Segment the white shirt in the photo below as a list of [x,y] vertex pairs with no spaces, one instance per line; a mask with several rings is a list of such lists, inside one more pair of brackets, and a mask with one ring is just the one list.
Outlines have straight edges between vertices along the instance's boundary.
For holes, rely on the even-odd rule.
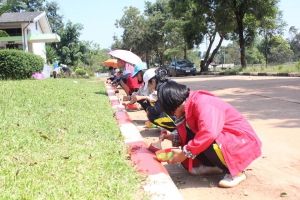
[[133,92],[131,96],[131,99],[130,103],[134,103],[133,101],[133,97],[136,96],[147,96],[147,100],[150,102],[156,102],[158,98],[157,97],[157,91],[150,89],[149,87],[145,88],[145,85],[142,85],[137,92]]

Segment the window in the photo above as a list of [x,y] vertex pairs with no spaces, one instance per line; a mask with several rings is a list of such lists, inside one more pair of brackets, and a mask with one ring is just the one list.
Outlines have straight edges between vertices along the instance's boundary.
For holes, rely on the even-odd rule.
[[22,44],[14,43],[8,43],[7,45],[6,43],[6,48],[9,49],[14,49],[23,50],[23,45]]
[[21,28],[14,28],[12,29],[0,29],[4,31],[9,35],[12,36],[22,36],[22,33]]
[[37,22],[35,22],[35,26],[36,30],[38,30],[38,26]]

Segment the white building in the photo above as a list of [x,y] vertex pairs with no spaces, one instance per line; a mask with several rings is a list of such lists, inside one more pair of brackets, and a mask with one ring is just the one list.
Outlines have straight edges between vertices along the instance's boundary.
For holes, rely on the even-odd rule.
[[5,13],[0,16],[0,29],[8,33],[9,37],[0,37],[0,49],[15,48],[36,54],[41,56],[46,62],[45,47],[45,43],[54,42],[60,42],[60,37],[56,33],[52,33],[52,31],[45,12],[43,11],[41,12],[29,12],[9,13]]

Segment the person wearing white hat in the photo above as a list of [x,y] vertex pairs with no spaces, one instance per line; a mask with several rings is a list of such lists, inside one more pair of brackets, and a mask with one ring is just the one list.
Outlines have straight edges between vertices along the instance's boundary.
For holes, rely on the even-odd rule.
[[[144,72],[138,73],[137,74],[139,81],[144,81],[144,85],[140,87],[140,88],[137,92],[132,94],[131,99],[131,103],[137,102],[141,104],[141,105],[147,113],[147,116],[149,120],[150,121],[156,125],[163,128],[169,130],[167,131],[172,131],[176,129],[176,127],[173,121],[175,117],[171,117],[165,114],[160,107],[157,97],[157,90],[159,86],[159,85],[168,80],[169,79],[165,79],[162,75],[161,70],[153,68],[151,68]],[[139,75],[143,73],[144,73],[143,76]]]
[[[176,126],[174,122],[175,120],[175,116],[170,116],[168,115],[161,109],[160,102],[157,100],[153,106],[152,105],[147,108],[146,113],[147,111],[147,116],[149,120],[150,121],[156,125],[165,129],[172,132],[172,131],[176,130]],[[157,91],[162,84],[166,82],[171,81],[170,79],[165,79],[166,74],[164,70],[156,69],[155,71],[155,69],[151,71],[149,70],[145,73],[143,77],[145,84],[144,86],[151,89],[155,91],[156,99],[158,98],[157,95]]]

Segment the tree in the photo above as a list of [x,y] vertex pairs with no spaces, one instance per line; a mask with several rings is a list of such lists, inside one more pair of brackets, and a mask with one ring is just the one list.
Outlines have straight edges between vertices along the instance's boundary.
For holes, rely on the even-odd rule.
[[146,10],[145,15],[148,17],[146,23],[147,31],[146,29],[147,37],[147,43],[151,46],[157,60],[161,67],[163,67],[171,60],[175,59],[176,55],[182,58],[187,58],[187,47],[183,37],[183,24],[184,22],[180,19],[174,19],[172,16],[171,9],[167,0],[160,0],[162,1],[157,0],[155,3],[146,5]]
[[43,5],[45,1],[46,0],[22,0],[23,4],[21,5],[15,5],[11,11],[14,12],[33,12],[40,11],[44,10],[44,6]]
[[[170,0],[170,6],[175,17],[178,18],[184,18],[185,23],[184,26],[184,38],[187,43],[189,49],[196,45],[197,47],[206,38],[209,42],[208,48],[206,50],[204,56],[204,62],[201,62],[201,71],[207,71],[209,65],[213,60],[215,55],[218,51],[224,39],[229,39],[231,31],[233,33],[233,20],[230,18],[226,18],[223,16],[227,15],[227,7],[221,6],[219,1],[195,0],[184,1]],[[214,44],[217,35],[221,36],[215,49],[212,50],[213,42]]]
[[83,30],[83,25],[79,24],[74,24],[70,21],[68,21],[64,29],[56,31],[61,36],[61,41],[58,43],[51,43],[51,46],[55,48],[57,54],[60,59],[60,63],[61,62],[65,64],[74,66],[76,62],[81,59],[86,50],[83,49],[86,47],[83,47],[79,40],[81,33],[80,31]]
[[278,12],[277,6],[278,0],[220,0],[222,6],[229,8],[227,18],[231,17],[235,19],[237,27],[236,32],[239,37],[239,48],[241,56],[241,63],[242,67],[246,67],[245,48],[251,44],[254,40],[256,31],[259,26],[259,22],[266,18],[270,19],[274,19]]
[[124,48],[131,51],[136,52],[142,57],[142,60],[146,60],[148,65],[153,62],[155,56],[162,67],[164,64],[164,58],[165,52],[169,46],[167,43],[166,38],[167,33],[166,33],[164,28],[166,21],[171,18],[171,14],[168,7],[166,0],[158,0],[154,3],[146,2],[145,8],[144,15],[140,15],[138,9],[133,7],[125,8],[123,17],[115,22],[117,27],[122,27],[124,30],[122,38],[122,43]]
[[260,22],[259,34],[264,38],[264,48],[265,64],[266,68],[268,65],[268,44],[270,39],[274,36],[279,35],[283,35],[284,28],[285,28],[287,24],[282,20],[282,12],[278,12],[276,18],[272,18],[275,16],[268,17],[264,17]]
[[63,15],[60,15],[58,14],[59,8],[58,4],[55,2],[46,2],[45,9],[50,26],[51,26],[52,32],[56,33],[58,30],[63,29],[64,25],[62,21],[63,17]]
[[46,63],[51,64],[52,64],[55,58],[57,57],[55,49],[49,45],[46,45],[45,56],[46,54]]
[[[22,2],[18,0],[0,0],[0,17],[3,13],[11,11],[14,7],[18,5],[19,6],[23,6]],[[9,36],[5,31],[1,30],[0,31],[0,37],[9,37]]]
[[[120,20],[116,20],[115,24],[118,29],[120,27],[124,29],[123,35],[122,36],[122,40],[121,44],[124,45],[120,48],[122,49],[126,49],[135,52],[139,45],[142,39],[143,31],[143,16],[141,16],[139,11],[137,8],[133,7],[130,6],[129,8],[125,7],[124,10],[124,14]],[[115,39],[117,39],[116,36]]]
[[289,30],[290,37],[287,40],[290,45],[291,50],[294,52],[293,61],[298,61],[300,58],[300,32],[298,32],[298,28],[297,30],[294,26],[291,26]]
[[283,64],[283,63],[292,61],[293,54],[294,54],[292,50],[291,51],[290,46],[286,40],[285,40],[280,36],[274,36],[276,37],[272,37],[269,43],[270,47],[270,53],[269,58],[270,62],[276,63],[279,64]]
[[63,16],[58,14],[59,8],[58,4],[55,2],[50,2],[50,3],[45,0],[22,0],[23,3],[15,6],[13,7],[12,12],[30,12],[45,11],[52,31],[56,33],[59,29],[62,29],[64,25],[62,21],[63,17]]

